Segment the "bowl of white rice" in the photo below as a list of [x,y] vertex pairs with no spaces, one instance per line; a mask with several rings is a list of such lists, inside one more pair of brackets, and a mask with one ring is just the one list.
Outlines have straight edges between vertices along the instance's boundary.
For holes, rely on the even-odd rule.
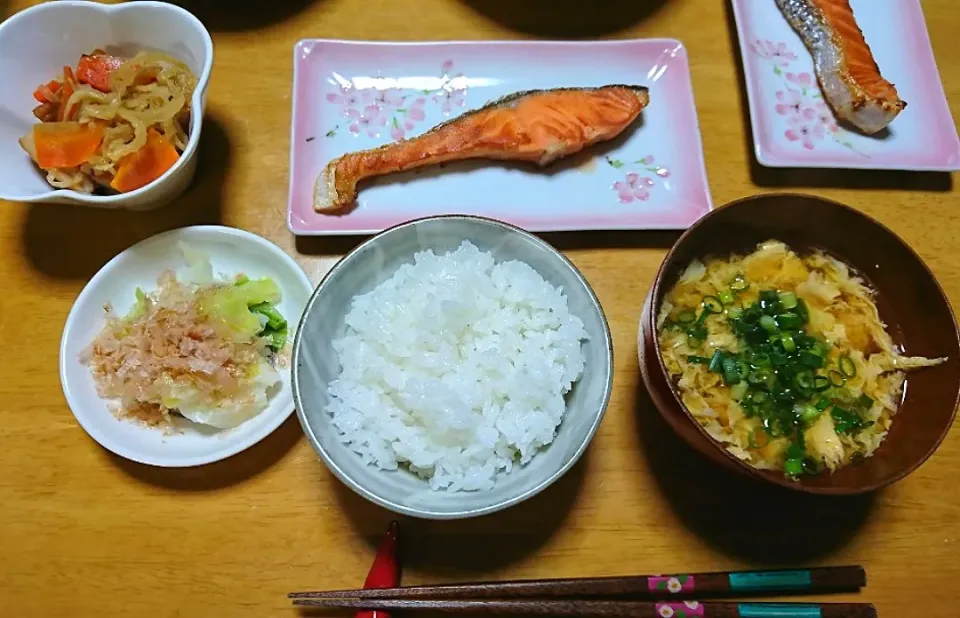
[[583,454],[602,420],[612,389],[613,357],[609,327],[598,300],[583,276],[562,254],[538,237],[499,221],[470,216],[452,215],[415,220],[387,230],[358,246],[331,270],[310,298],[294,341],[292,382],[298,417],[310,442],[334,475],[360,495],[394,512],[427,519],[451,519],[478,516],[507,508],[535,495],[561,477]]

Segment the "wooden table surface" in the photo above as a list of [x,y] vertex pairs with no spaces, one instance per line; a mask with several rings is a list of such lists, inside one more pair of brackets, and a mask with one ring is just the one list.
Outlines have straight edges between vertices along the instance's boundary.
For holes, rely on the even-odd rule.
[[[0,204],[0,358],[0,616],[296,616],[283,595],[289,590],[360,585],[373,556],[373,544],[392,516],[341,486],[316,457],[294,417],[255,448],[227,461],[196,469],[166,470],[134,464],[105,452],[78,427],[61,394],[57,368],[61,327],[80,288],[109,258],[135,242],[166,229],[200,223],[223,223],[260,233],[295,255],[316,281],[357,238],[295,241],[285,227],[293,43],[302,36],[391,40],[678,37],[688,46],[710,184],[716,204],[763,191],[796,190],[834,198],[862,209],[894,229],[927,260],[955,306],[960,305],[960,202],[949,175],[887,172],[783,171],[759,168],[751,156],[736,46],[728,3],[716,0],[611,0],[602,4],[548,0],[279,0],[250,3],[187,2],[213,33],[216,55],[195,186],[179,202],[153,213],[129,214],[53,205]],[[611,322],[617,362],[614,393],[605,421],[583,460],[556,485],[525,504],[480,520],[445,523],[402,520],[407,583],[475,578],[582,576],[803,564],[862,563],[870,581],[861,598],[875,602],[883,617],[956,617],[960,521],[960,434],[952,433],[934,457],[910,478],[877,495],[847,499],[791,496],[734,478],[699,459],[661,422],[640,385],[635,342],[640,305],[660,261],[676,234],[626,232],[547,235],[575,262],[595,288]],[[953,0],[923,0],[927,21],[948,98],[960,111],[960,15]],[[27,5],[20,0],[0,0],[0,17]]]

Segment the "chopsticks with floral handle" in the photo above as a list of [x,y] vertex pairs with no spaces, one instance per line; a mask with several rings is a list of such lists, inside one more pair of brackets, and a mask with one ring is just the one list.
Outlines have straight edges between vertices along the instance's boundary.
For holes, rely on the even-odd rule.
[[293,603],[304,609],[374,609],[412,611],[425,611],[451,614],[541,616],[596,618],[874,618],[878,615],[873,605],[862,603],[766,603],[671,601],[630,601],[563,599],[483,599],[479,600],[389,599],[298,598]]
[[559,598],[568,597],[591,598],[618,597],[637,599],[663,599],[678,596],[685,598],[695,596],[700,598],[732,595],[793,594],[809,594],[858,590],[866,584],[865,570],[860,566],[836,566],[803,569],[752,571],[714,572],[668,575],[649,575],[613,577],[529,580],[353,590],[302,592],[289,593],[288,598],[295,599],[349,598],[354,599],[501,599],[542,597]]

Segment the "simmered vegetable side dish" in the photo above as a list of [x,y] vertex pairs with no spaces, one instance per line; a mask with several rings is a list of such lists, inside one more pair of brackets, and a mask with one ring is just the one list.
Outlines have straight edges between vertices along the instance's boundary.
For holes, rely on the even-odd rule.
[[778,241],[767,241],[750,255],[694,261],[666,296],[658,320],[660,351],[687,407],[704,429],[737,457],[760,469],[781,469],[790,477],[836,469],[872,454],[884,438],[897,411],[907,370],[939,364],[945,360],[900,356],[881,320],[869,289],[845,264],[819,251],[803,258]]
[[76,69],[66,65],[60,77],[39,86],[33,95],[39,104],[33,111],[39,121],[19,143],[46,175],[48,182],[54,187],[84,192],[123,193],[139,189],[159,178],[177,162],[187,143],[191,101],[197,79],[185,64],[169,55],[153,52],[142,52],[130,59],[120,58],[95,49],[91,54],[81,56]]

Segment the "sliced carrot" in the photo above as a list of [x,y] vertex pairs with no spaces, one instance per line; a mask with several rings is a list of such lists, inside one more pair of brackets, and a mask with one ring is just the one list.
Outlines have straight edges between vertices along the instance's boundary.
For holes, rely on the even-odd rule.
[[38,87],[33,94],[34,98],[40,103],[52,103],[55,99],[55,95],[60,89],[62,85],[60,81],[56,80],[51,80],[51,81]]
[[97,124],[81,124],[77,122],[50,122],[33,125],[33,141],[36,152],[36,159],[38,166],[44,169],[69,168],[76,167],[84,163],[97,152],[103,138],[104,130],[102,126]]
[[77,69],[76,77],[80,83],[89,85],[102,92],[110,92],[110,76],[112,72],[123,64],[124,60],[115,56],[97,54],[99,55],[85,55],[80,58]]
[[75,90],[76,79],[70,66],[64,66],[64,78],[63,85],[60,92],[60,105],[57,118],[61,122],[69,120],[71,111],[67,107],[68,102]]
[[175,147],[156,131],[150,128],[146,144],[138,151],[124,158],[120,163],[115,176],[109,186],[122,193],[129,192],[143,187],[159,178],[176,163],[180,156]]

